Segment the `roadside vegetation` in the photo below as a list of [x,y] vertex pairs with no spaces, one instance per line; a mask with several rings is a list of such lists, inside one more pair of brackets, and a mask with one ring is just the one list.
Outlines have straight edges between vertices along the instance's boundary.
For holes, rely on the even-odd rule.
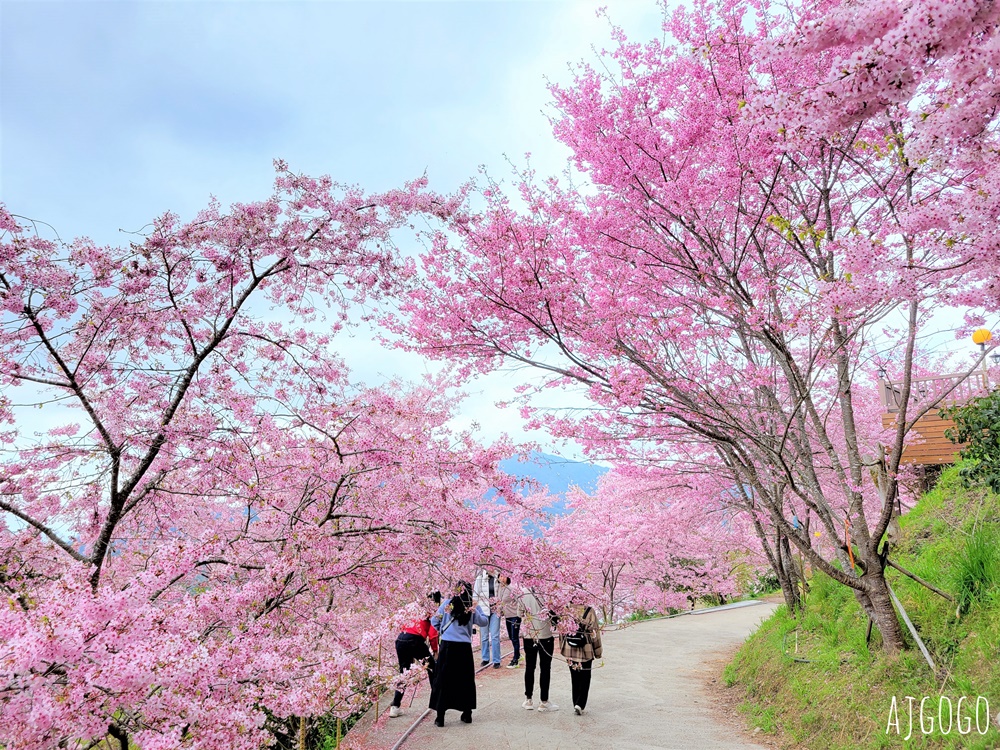
[[[900,519],[901,537],[889,558],[956,599],[952,603],[895,570],[888,571],[889,580],[935,663],[935,674],[908,633],[908,649],[894,658],[880,648],[877,628],[866,645],[867,619],[850,591],[818,571],[811,577],[803,613],[795,620],[783,604],[744,645],[723,674],[726,685],[743,692],[742,709],[751,725],[774,737],[783,747],[834,748],[994,748],[1000,745],[1000,535],[1000,497],[985,487],[964,487],[962,464],[944,471],[933,490],[922,496],[915,508]],[[991,725],[985,736],[976,731],[976,697],[990,700]],[[972,717],[968,734],[958,733],[957,700],[964,695],[963,717]],[[943,703],[943,727],[938,720],[940,696],[950,699],[955,726],[948,727],[949,704]],[[897,702],[899,732],[889,723],[894,695]],[[914,696],[912,736],[908,740],[910,711],[906,696]],[[927,695],[924,714],[926,733],[921,732],[919,703]],[[980,729],[986,729],[981,703]]]

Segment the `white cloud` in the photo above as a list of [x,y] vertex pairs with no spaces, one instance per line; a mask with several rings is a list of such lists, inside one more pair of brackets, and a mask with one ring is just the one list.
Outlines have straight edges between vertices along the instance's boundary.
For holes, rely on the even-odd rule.
[[[433,189],[452,190],[485,162],[497,177],[507,176],[504,154],[519,163],[527,150],[540,174],[562,171],[568,152],[553,139],[543,113],[549,100],[544,77],[567,81],[567,64],[593,58],[591,47],[609,44],[607,21],[595,15],[599,5],[608,5],[611,17],[638,40],[660,35],[661,9],[651,0],[619,1],[398,3],[297,2],[281,3],[110,3],[84,2],[5,3],[0,52],[3,139],[0,166],[4,200],[11,210],[52,223],[64,238],[85,234],[107,244],[125,241],[118,229],[136,230],[168,208],[188,218],[214,194],[224,203],[266,197],[272,180],[271,159],[281,156],[295,169],[381,190],[428,171]],[[506,429],[520,439],[545,439],[523,433],[517,409],[497,410],[494,402],[512,400],[512,385],[532,373],[516,372],[486,377],[471,384],[459,423],[479,422],[489,438]],[[397,351],[384,351],[361,330],[344,345],[343,354],[360,378],[412,377],[436,366]]]

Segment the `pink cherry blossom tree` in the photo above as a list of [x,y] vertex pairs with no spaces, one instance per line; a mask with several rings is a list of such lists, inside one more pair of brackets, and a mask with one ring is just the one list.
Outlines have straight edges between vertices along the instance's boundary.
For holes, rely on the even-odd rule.
[[[780,120],[792,94],[819,90],[839,58],[825,49],[780,56],[773,51],[815,15],[800,8],[723,0],[676,11],[663,25],[670,42],[636,44],[623,37],[597,66],[579,65],[573,85],[553,88],[555,136],[573,151],[574,180],[536,180],[530,170],[516,177],[516,198],[492,180],[482,189],[483,211],[456,213],[424,258],[424,278],[402,307],[416,349],[465,362],[468,371],[514,362],[550,373],[549,385],[580,386],[596,406],[585,418],[541,412],[535,418],[557,434],[583,439],[595,454],[625,460],[649,451],[668,461],[675,447],[694,443],[710,449],[749,509],[762,515],[779,535],[779,546],[794,546],[813,567],[851,588],[892,652],[905,646],[885,580],[884,535],[899,506],[898,467],[907,430],[931,405],[900,413],[893,439],[883,442],[872,380],[881,351],[894,347],[907,403],[917,335],[941,299],[963,300],[988,288],[977,224],[958,238],[935,219],[975,186],[974,174],[938,150],[918,162],[907,157],[905,129],[884,111],[832,124],[804,109],[802,128]],[[794,587],[783,586],[789,606],[798,606]],[[821,532],[825,545],[814,544],[809,528]]]
[[[449,205],[413,186],[376,196],[290,173],[281,165],[272,198],[223,210],[215,203],[189,223],[167,214],[126,248],[44,239],[5,210],[0,213],[0,361],[4,452],[0,468],[0,582],[6,601],[0,612],[0,743],[11,749],[93,744],[110,734],[124,747],[257,748],[267,743],[273,718],[353,714],[390,681],[392,660],[378,656],[414,603],[488,559],[523,558],[525,567],[549,569],[543,546],[513,533],[531,513],[495,465],[513,449],[502,442],[488,449],[447,428],[455,403],[438,381],[376,388],[356,386],[335,351],[334,334],[370,295],[391,292],[406,269],[392,246],[392,235],[414,212],[444,213]],[[33,415],[53,414],[40,429]]]
[[745,514],[734,513],[734,504],[728,496],[732,489],[717,482],[715,476],[675,474],[624,467],[603,476],[593,496],[577,490],[569,496],[571,513],[556,520],[546,535],[560,550],[585,565],[581,584],[601,611],[603,620],[610,623],[628,614],[644,610],[663,612],[669,609],[682,609],[698,598],[731,596],[744,592],[766,566]]

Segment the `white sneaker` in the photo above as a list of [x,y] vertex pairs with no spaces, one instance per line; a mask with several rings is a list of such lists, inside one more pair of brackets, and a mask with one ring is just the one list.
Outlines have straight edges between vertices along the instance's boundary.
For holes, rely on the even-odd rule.
[[533,710],[535,707],[533,703],[531,698],[526,698],[522,704],[522,708],[529,710]]
[[396,706],[390,706],[389,717],[394,718],[398,717],[402,715],[402,709]]
[[559,710],[559,706],[555,704],[550,701],[544,701],[539,704],[537,710],[540,712],[548,712],[555,711]]
[[577,705],[574,705],[574,710],[576,715],[582,715],[584,711],[584,709]]

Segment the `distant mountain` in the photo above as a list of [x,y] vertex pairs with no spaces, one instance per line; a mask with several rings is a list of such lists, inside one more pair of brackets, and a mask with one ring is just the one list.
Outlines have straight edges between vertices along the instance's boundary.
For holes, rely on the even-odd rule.
[[591,463],[574,461],[555,455],[538,452],[533,452],[525,462],[516,457],[500,462],[500,468],[511,475],[531,478],[548,488],[549,493],[558,498],[554,504],[546,509],[555,515],[565,514],[565,496],[570,487],[575,486],[590,494],[596,491],[598,480],[609,469]]

